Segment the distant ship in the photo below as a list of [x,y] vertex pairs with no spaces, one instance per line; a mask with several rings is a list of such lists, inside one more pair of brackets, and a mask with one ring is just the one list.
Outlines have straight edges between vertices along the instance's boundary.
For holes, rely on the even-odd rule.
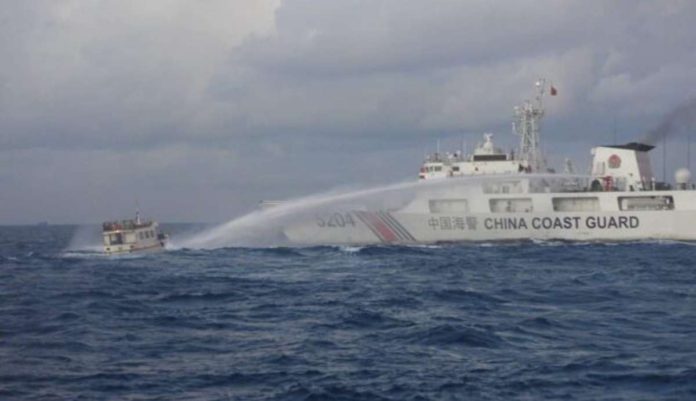
[[164,249],[168,240],[168,236],[160,231],[158,223],[154,221],[141,221],[139,213],[136,213],[135,219],[130,219],[118,221],[109,221],[102,224],[104,252],[109,255],[116,254],[124,254],[138,252],[144,252],[159,251]]
[[[441,179],[443,185],[424,185],[406,205],[395,209],[379,210],[339,210],[317,213],[314,219],[288,224],[282,231],[291,242],[301,244],[425,244],[442,242],[541,239],[600,241],[655,239],[696,240],[696,195],[689,170],[682,168],[675,173],[676,186],[656,181],[648,153],[654,146],[635,142],[619,145],[597,146],[591,150],[593,157],[590,176],[556,174],[548,168],[540,149],[540,123],[544,113],[542,99],[548,87],[544,79],[536,83],[537,94],[534,101],[527,101],[515,108],[514,132],[520,137],[519,147],[513,152],[506,153],[494,146],[492,134],[485,134],[483,142],[468,156],[461,150],[450,153],[436,153],[426,156],[418,175],[419,180],[426,183]],[[572,173],[572,165],[567,161],[565,173]]]

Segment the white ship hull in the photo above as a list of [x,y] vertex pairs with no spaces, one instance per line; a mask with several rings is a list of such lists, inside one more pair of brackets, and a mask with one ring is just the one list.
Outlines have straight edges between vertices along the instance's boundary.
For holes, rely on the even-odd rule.
[[[283,230],[290,242],[301,244],[429,244],[441,242],[478,241],[500,241],[529,239],[583,241],[613,241],[655,239],[696,240],[696,191],[656,191],[652,192],[639,192],[529,194],[524,197],[532,200],[533,212],[475,212],[454,212],[432,213],[426,210],[414,211],[418,202],[402,211],[354,211],[329,212],[316,215],[314,219],[290,225]],[[659,210],[622,210],[620,202],[626,199],[670,199],[672,203]],[[591,203],[599,210],[583,211],[557,211],[558,201],[554,206],[554,199],[597,199]],[[506,198],[499,196],[483,196],[473,206],[488,207],[493,199],[500,200]],[[521,194],[509,195],[509,199],[520,199]],[[586,203],[578,208],[588,208]]]
[[[160,252],[165,250],[165,244],[161,243],[156,243],[156,244],[136,246],[137,245],[127,246],[109,247],[105,247],[105,251],[104,252],[108,255],[118,255],[136,253],[147,253]],[[109,248],[108,251],[106,248]]]

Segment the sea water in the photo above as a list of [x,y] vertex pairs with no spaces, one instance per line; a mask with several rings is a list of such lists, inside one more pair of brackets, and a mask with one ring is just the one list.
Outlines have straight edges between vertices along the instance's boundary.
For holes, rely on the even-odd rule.
[[[412,246],[177,249],[162,253],[124,257],[105,257],[94,251],[94,244],[70,251],[72,238],[90,231],[71,226],[0,227],[0,400],[533,400],[694,400],[696,395],[696,247],[689,243],[667,242],[598,243],[524,242]],[[174,239],[189,227],[164,225]]]

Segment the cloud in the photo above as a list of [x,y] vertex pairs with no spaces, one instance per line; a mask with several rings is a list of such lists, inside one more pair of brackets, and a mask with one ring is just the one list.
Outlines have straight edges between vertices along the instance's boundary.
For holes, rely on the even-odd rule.
[[[351,0],[339,2],[318,2],[310,0],[289,0],[277,12],[277,34],[252,41],[240,53],[242,59],[257,67],[282,74],[317,75],[332,78],[337,75],[394,72],[422,71],[467,65],[479,65],[484,63],[546,54],[554,48],[565,48],[581,43],[588,32],[584,26],[570,21],[595,18],[603,7],[583,6],[581,2],[549,3],[544,4],[534,1],[510,2],[503,7],[486,1],[441,1],[436,4],[426,1],[385,1]],[[554,46],[549,48],[549,42],[554,42]]]
[[4,124],[0,143],[5,147],[20,148],[37,146],[60,147],[117,147],[146,146],[184,139],[195,134],[196,123],[206,118],[204,96],[213,70],[228,57],[231,51],[251,35],[269,33],[273,28],[273,13],[278,1],[249,2],[240,1],[210,1],[195,3],[184,1],[117,1],[89,2],[75,1],[17,2],[15,7],[5,7],[3,11],[12,23],[2,31],[4,58],[11,61],[0,66],[0,101]]
[[[69,220],[76,205],[90,204],[95,208],[82,219],[94,220],[114,210],[113,196],[131,190],[150,200],[172,220],[215,220],[253,208],[255,200],[299,195],[341,184],[408,177],[417,167],[422,150],[440,138],[445,142],[475,141],[482,132],[494,131],[498,142],[511,147],[517,139],[509,135],[512,107],[532,94],[532,83],[542,75],[554,81],[560,95],[548,101],[543,135],[547,147],[584,155],[590,146],[606,141],[615,124],[621,138],[636,139],[670,110],[692,97],[696,81],[693,17],[696,7],[692,1],[589,1],[544,2],[528,0],[510,2],[397,0],[369,1],[266,0],[260,1],[233,0],[63,1],[36,0],[9,3],[0,10],[0,161],[0,181],[5,197],[0,208],[0,221],[30,221],[42,213],[49,214],[36,220]],[[35,199],[56,199],[53,209]]]
[[[530,95],[529,84],[541,75],[551,78],[563,90],[554,111],[564,115],[575,112],[592,113],[607,107],[627,118],[664,112],[687,95],[666,81],[676,78],[691,83],[695,54],[683,50],[690,47],[688,16],[696,10],[689,2],[643,3],[565,2],[561,3],[519,2],[496,6],[488,2],[454,2],[397,1],[369,2],[363,1],[325,2],[285,1],[278,11],[275,34],[253,38],[240,47],[217,77],[211,93],[220,103],[234,104],[241,121],[265,130],[313,130],[324,133],[329,129],[337,135],[394,135],[398,132],[418,132],[425,135],[429,130],[477,130],[506,121],[513,104]],[[630,91],[616,92],[609,82],[628,75]]]

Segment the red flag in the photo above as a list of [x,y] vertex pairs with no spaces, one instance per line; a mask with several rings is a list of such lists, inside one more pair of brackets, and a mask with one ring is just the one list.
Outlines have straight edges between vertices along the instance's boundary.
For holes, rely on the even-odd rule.
[[550,89],[550,95],[552,96],[556,96],[557,94],[557,89],[553,86],[551,86]]

